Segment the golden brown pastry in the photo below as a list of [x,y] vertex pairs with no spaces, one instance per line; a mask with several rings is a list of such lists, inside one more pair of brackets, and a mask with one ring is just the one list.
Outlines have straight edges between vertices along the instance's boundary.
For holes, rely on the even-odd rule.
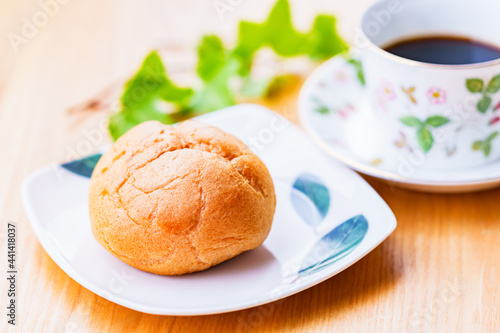
[[262,244],[270,230],[274,214],[276,201],[272,180],[264,163],[238,139],[216,128],[193,121],[187,121],[174,128],[155,121],[149,121],[136,126],[116,141],[110,150],[102,156],[92,174],[89,195],[90,217],[93,234],[101,245],[125,263],[142,270],[162,275],[177,275],[206,269]]

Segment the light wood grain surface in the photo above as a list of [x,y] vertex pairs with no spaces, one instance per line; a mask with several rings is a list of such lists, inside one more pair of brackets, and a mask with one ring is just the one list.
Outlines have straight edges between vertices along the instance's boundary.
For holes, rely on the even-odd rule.
[[[7,325],[5,311],[7,296],[6,279],[2,277],[0,331],[39,332],[168,332],[278,331],[283,332],[335,331],[342,332],[500,332],[500,188],[476,193],[451,195],[418,193],[395,188],[374,180],[368,180],[392,208],[398,220],[398,228],[384,243],[352,267],[315,287],[277,302],[246,310],[226,314],[194,317],[149,316],[112,303],[83,288],[63,272],[42,249],[25,215],[20,198],[20,183],[29,173],[49,163],[64,161],[84,138],[85,129],[94,128],[106,114],[96,111],[68,113],[68,108],[89,98],[117,80],[131,74],[149,50],[167,44],[178,44],[193,47],[202,33],[215,31],[229,43],[235,39],[237,22],[242,18],[260,20],[266,16],[274,1],[224,1],[237,5],[221,19],[214,9],[212,0],[195,1],[69,0],[58,11],[16,54],[7,37],[8,32],[21,33],[24,18],[31,18],[42,9],[38,1],[5,0],[0,5],[0,143],[1,161],[0,166],[1,268],[6,272],[6,223],[13,220],[18,225],[18,326]],[[316,12],[328,12],[338,15],[341,32],[349,39],[353,36],[356,16],[366,1],[296,1],[291,1],[296,22],[300,28],[307,28]],[[294,114],[299,83],[286,94],[266,103],[271,107],[290,116]],[[92,148],[105,144],[103,139]]]

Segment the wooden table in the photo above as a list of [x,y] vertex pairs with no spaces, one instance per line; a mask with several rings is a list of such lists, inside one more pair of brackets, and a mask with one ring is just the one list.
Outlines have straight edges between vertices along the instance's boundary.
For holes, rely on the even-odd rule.
[[[216,32],[230,42],[235,38],[237,21],[241,18],[260,20],[266,16],[273,1],[242,1],[220,19],[213,7],[213,1],[197,1],[67,0],[47,23],[15,53],[6,36],[8,32],[20,33],[24,17],[31,18],[42,10],[36,0],[19,1],[9,0],[0,5],[1,52],[0,75],[0,131],[1,135],[0,192],[2,268],[6,272],[6,224],[10,221],[17,223],[19,276],[18,283],[18,326],[7,325],[5,314],[1,318],[0,331],[45,332],[106,332],[149,331],[216,332],[241,330],[256,331],[307,331],[412,332],[425,331],[500,332],[500,189],[468,194],[427,194],[398,189],[374,180],[369,181],[393,209],[398,221],[398,228],[385,242],[352,267],[317,286],[278,302],[228,314],[194,317],[153,316],[134,311],[112,303],[83,288],[66,275],[43,250],[28,222],[20,200],[20,183],[29,173],[51,162],[66,160],[71,149],[84,138],[84,129],[95,125],[106,114],[96,111],[68,113],[69,107],[87,99],[111,83],[132,73],[150,49],[169,43],[178,43],[192,47],[203,32]],[[325,11],[338,14],[341,32],[352,39],[355,16],[364,1],[306,1],[294,0],[292,5],[298,27],[309,27],[314,12]],[[267,104],[278,110],[295,110],[298,86]],[[2,277],[1,306],[5,312],[7,293],[6,279]]]

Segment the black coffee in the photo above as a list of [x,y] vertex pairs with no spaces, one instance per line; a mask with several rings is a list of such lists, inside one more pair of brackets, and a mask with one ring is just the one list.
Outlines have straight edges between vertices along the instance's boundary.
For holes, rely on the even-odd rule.
[[437,64],[453,65],[470,64],[478,63],[498,59],[500,58],[500,47],[498,47],[470,39],[461,37],[443,36],[435,36],[431,37],[426,37],[403,40],[383,48],[388,52],[405,58],[422,62]]

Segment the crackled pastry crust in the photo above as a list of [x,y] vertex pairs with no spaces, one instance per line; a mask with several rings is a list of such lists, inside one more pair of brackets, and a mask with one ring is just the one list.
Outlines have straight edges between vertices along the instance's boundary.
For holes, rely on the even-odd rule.
[[101,245],[125,263],[142,270],[158,274],[175,275],[203,270],[262,244],[270,231],[276,202],[273,184],[267,169],[260,159],[236,138],[213,127],[192,121],[186,121],[175,128],[153,121],[140,124],[129,131],[114,144],[111,150],[102,156],[92,174],[89,196],[90,214],[93,234]]

